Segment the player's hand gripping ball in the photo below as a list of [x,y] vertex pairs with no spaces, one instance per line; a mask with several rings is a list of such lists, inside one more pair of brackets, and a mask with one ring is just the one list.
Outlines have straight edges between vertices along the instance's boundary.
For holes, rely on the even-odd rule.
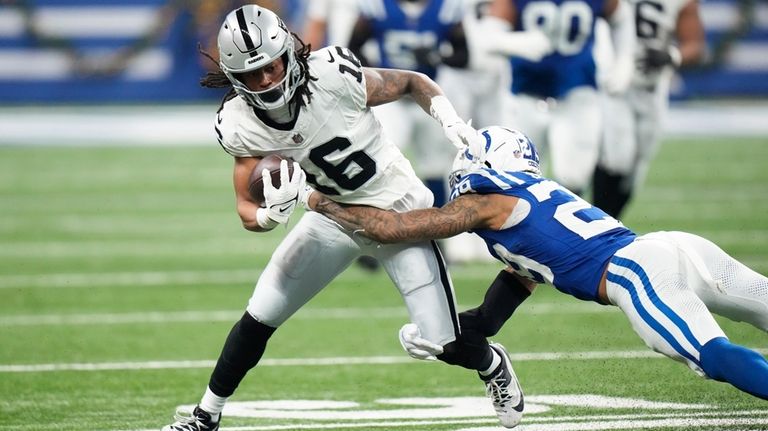
[[268,170],[272,181],[272,185],[276,188],[280,188],[281,184],[280,167],[280,163],[283,159],[288,161],[289,176],[293,177],[293,160],[275,154],[264,157],[254,168],[250,176],[248,186],[250,195],[255,203],[265,208],[264,185],[262,173],[264,169]]

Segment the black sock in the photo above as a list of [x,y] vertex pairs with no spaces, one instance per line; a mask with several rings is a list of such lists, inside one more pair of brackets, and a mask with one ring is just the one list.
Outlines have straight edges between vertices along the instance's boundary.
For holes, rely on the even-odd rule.
[[256,366],[264,352],[268,340],[276,329],[265,325],[255,320],[249,313],[245,312],[241,319],[234,325],[227,338],[209,382],[209,388],[217,395],[223,397],[230,397],[250,369]]
[[518,306],[530,296],[530,290],[512,274],[502,269],[489,287],[481,305],[473,309],[467,310],[459,314],[460,324],[463,332],[467,330],[475,330],[487,337],[495,335],[512,315]]
[[619,174],[612,174],[598,166],[595,170],[593,177],[593,204],[613,217],[618,219],[631,198],[631,192],[625,190],[623,183],[628,180],[626,176]]

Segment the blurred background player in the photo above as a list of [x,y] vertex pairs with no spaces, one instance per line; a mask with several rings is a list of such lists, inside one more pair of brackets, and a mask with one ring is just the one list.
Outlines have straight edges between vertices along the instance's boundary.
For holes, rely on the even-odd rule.
[[357,6],[358,0],[312,0],[307,2],[303,40],[315,51],[325,46],[338,46],[347,47],[349,42],[352,29],[358,17]]
[[[454,67],[467,67],[469,56],[466,39],[462,23],[463,8],[459,0],[364,0],[359,2],[360,15],[353,29],[348,48],[365,64],[422,72],[432,79],[436,79],[439,66],[444,64]],[[404,145],[417,173],[434,195],[436,207],[446,202],[447,185],[444,179],[444,173],[450,166],[452,155],[450,149],[446,148],[439,125],[419,113],[419,105],[408,99],[402,99],[392,103],[376,107],[374,111],[388,136],[399,145]],[[367,57],[362,47],[370,40],[375,40],[377,59]]]
[[[358,2],[359,14],[348,44],[351,51],[356,54],[363,64],[421,72],[433,79],[439,80],[438,71],[441,65],[463,68],[467,66],[469,59],[466,37],[461,20],[463,12],[460,0],[362,0]],[[444,179],[444,173],[451,163],[451,152],[444,147],[439,126],[432,121],[425,121],[418,105],[409,99],[402,99],[395,102],[373,108],[374,112],[381,122],[386,134],[404,150],[413,164],[418,175],[434,195],[434,206],[442,206],[446,201],[447,185]],[[377,263],[367,256],[363,256],[357,262],[366,269],[377,269]],[[449,249],[444,249],[446,259],[452,260]],[[376,50],[371,54],[370,42],[375,43]]]
[[705,49],[704,29],[699,14],[698,0],[628,0],[635,12],[637,43],[634,77],[627,92],[622,95],[604,97],[604,110],[610,113],[611,120],[605,123],[600,155],[593,179],[593,203],[614,217],[619,218],[634,193],[643,183],[651,161],[657,151],[661,136],[663,120],[667,111],[671,78],[676,68],[689,66],[701,62]]
[[[469,61],[466,68],[458,68],[442,65],[438,68],[437,81],[462,118],[471,119],[473,127],[479,128],[502,123],[502,117],[508,98],[508,91],[510,80],[509,61],[505,58],[488,52],[485,30],[482,19],[487,16],[491,0],[463,0],[464,10],[463,23],[469,54]],[[482,241],[474,235],[463,233],[447,239],[443,243],[443,251],[451,264],[491,260]]]
[[498,40],[511,26],[514,31],[530,32],[536,29],[546,35],[550,44],[550,52],[539,60],[516,55],[511,56],[512,74],[512,88],[514,107],[504,123],[524,131],[550,155],[552,177],[576,194],[582,194],[589,187],[596,164],[602,128],[602,112],[600,107],[593,53],[595,21],[600,17],[605,17],[611,26],[614,45],[618,54],[607,88],[614,95],[625,91],[631,78],[635,39],[632,12],[625,2],[617,0],[576,1],[550,0],[494,0],[486,23],[489,41]]

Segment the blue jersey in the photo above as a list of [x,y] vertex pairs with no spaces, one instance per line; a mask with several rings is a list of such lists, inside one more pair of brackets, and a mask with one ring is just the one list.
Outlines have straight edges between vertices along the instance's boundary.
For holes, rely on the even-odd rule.
[[423,48],[438,52],[441,44],[448,40],[452,28],[462,20],[463,12],[461,0],[431,0],[427,1],[424,9],[419,16],[410,16],[405,13],[397,0],[359,0],[360,14],[370,22],[378,48],[381,67],[403,69],[421,72],[434,79],[437,68],[418,63],[412,50]]
[[575,87],[584,86],[596,87],[596,69],[593,53],[595,19],[603,14],[604,0],[516,0],[517,18],[514,24],[515,29],[524,31],[538,28],[548,35],[555,51],[538,62],[533,62],[517,57],[511,57],[512,71],[512,93],[517,94],[527,94],[544,98],[562,98]]
[[636,235],[615,219],[585,201],[552,180],[521,172],[500,172],[489,169],[484,169],[467,174],[452,190],[451,199],[466,193],[510,195],[520,199],[512,216],[502,230],[479,229],[473,232],[483,239],[492,255],[512,268],[519,274],[539,283],[548,282],[561,291],[580,299],[598,301],[598,286],[606,265],[615,252],[633,241]]

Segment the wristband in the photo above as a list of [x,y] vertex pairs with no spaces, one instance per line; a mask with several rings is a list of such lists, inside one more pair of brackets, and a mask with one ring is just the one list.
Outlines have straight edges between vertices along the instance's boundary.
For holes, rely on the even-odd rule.
[[266,230],[270,230],[276,227],[280,222],[275,221],[268,216],[269,211],[265,208],[259,207],[256,212],[256,219],[257,223],[261,228]]
[[457,123],[463,123],[463,120],[459,117],[450,101],[443,95],[439,95],[431,98],[430,115],[438,121],[442,127]]

